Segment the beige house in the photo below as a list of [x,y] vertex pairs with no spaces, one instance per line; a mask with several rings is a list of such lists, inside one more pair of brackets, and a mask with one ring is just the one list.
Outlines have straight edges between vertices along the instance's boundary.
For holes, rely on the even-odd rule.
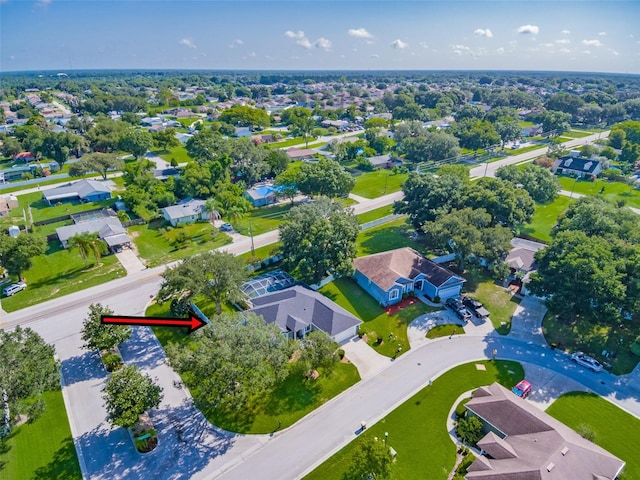
[[9,215],[11,209],[18,207],[18,202],[17,197],[10,194],[0,196],[0,217],[5,217]]
[[465,478],[471,480],[612,480],[619,476],[625,465],[623,461],[583,437],[559,421],[538,409],[529,402],[517,396],[499,384],[495,383],[489,386],[478,388],[472,398],[466,405],[469,414],[477,417],[483,424],[486,434],[477,444],[483,454],[472,463]]

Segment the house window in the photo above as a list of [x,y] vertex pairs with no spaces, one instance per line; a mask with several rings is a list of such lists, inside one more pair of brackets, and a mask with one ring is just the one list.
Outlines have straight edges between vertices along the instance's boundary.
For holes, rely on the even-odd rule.
[[399,298],[400,294],[400,293],[398,289],[395,289],[390,292],[389,297],[390,300],[395,300]]
[[421,280],[419,280],[415,282],[414,287],[415,290],[421,292],[423,288],[423,281]]

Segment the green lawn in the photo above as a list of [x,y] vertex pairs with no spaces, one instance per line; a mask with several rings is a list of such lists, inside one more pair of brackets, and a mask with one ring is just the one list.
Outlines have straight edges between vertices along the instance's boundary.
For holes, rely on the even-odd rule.
[[[231,238],[227,235],[214,229],[209,222],[198,222],[173,228],[162,219],[155,219],[148,224],[129,227],[129,232],[135,243],[141,257],[145,259],[147,266],[155,266],[187,257],[231,243]],[[185,239],[182,244],[177,242],[182,235]]]
[[[240,411],[213,410],[199,405],[206,418],[213,424],[226,430],[247,434],[269,433],[281,428],[287,428],[306,415],[360,380],[356,367],[350,363],[342,362],[337,364],[334,371],[328,375],[324,370],[319,370],[320,376],[314,381],[306,380],[296,363],[289,363],[290,375],[270,395],[250,400],[248,407]],[[163,346],[170,342],[178,342],[189,341],[183,330],[163,328],[154,328],[154,332]],[[153,304],[146,311],[146,316],[170,316],[167,304],[161,305]],[[196,303],[210,319],[215,315],[215,305],[202,299],[196,299]],[[197,380],[183,379],[192,392],[197,405],[198,399]],[[228,313],[235,311],[231,305],[225,304],[222,309]]]
[[453,335],[458,335],[465,334],[463,327],[455,324],[445,324],[443,325],[438,325],[432,328],[427,332],[426,337],[430,339]]
[[367,223],[393,214],[393,205],[392,204],[382,207],[357,215],[358,220],[360,224]]
[[[360,327],[360,331],[368,334],[368,342],[378,353],[391,357],[396,353],[396,349],[400,346],[403,352],[408,351],[410,347],[407,337],[407,327],[411,321],[423,314],[440,310],[419,302],[402,309],[394,315],[387,314],[378,303],[351,278],[340,278],[321,288],[320,292],[365,322]],[[383,338],[383,342],[378,345],[377,340],[378,335]]]
[[234,221],[230,221],[237,232],[249,236],[249,223],[251,223],[251,228],[253,235],[258,235],[269,231],[278,229],[286,213],[292,208],[290,201],[282,204],[254,208],[246,216]]
[[[638,363],[640,358],[631,353],[630,348],[636,337],[640,335],[640,325],[633,322],[625,322],[622,329],[617,323],[608,322],[606,318],[599,318],[575,317],[571,319],[558,318],[548,312],[543,321],[542,330],[548,343],[556,344],[558,348],[572,352],[577,351],[582,351],[594,357],[603,362],[607,362],[612,365],[611,372],[617,375],[626,374],[632,371]],[[616,354],[616,358],[606,358],[602,356],[603,349]]]
[[46,404],[46,409],[41,417],[31,424],[27,423],[15,429],[5,444],[0,446],[0,479],[7,480],[59,479],[64,480],[82,479],[81,473],[72,438],[61,390],[51,392],[45,392],[42,397]]
[[546,147],[546,145],[531,145],[524,147],[513,150],[512,149],[508,149],[504,151],[507,155],[511,156],[520,154],[525,153]]
[[592,135],[592,133],[583,131],[576,130],[572,130],[570,131],[565,132],[561,135],[564,137],[568,137],[572,139],[583,138]]
[[167,150],[155,150],[151,152],[159,156],[168,162],[174,159],[179,163],[188,163],[194,160],[188,155],[186,148],[183,144],[178,145]]
[[[640,208],[640,190],[631,188],[629,185],[621,182],[613,182],[605,179],[589,180],[577,179],[565,176],[558,176],[562,189],[585,195],[599,195],[613,202],[624,201],[626,206]],[[604,187],[603,194],[600,193]]]
[[640,456],[637,449],[640,444],[640,419],[626,412],[603,398],[591,393],[579,392],[571,392],[560,397],[547,409],[547,413],[574,429],[584,426],[588,427],[596,435],[592,441],[626,462],[626,466],[620,479],[640,479]]
[[473,271],[475,272],[465,272],[464,277],[467,280],[462,290],[471,297],[480,301],[490,313],[490,319],[497,332],[503,335],[508,334],[510,330],[512,317],[515,310],[520,301],[520,299],[512,295],[501,285],[496,284],[494,280],[485,274]]
[[[504,361],[481,361],[458,366],[445,373],[393,411],[323,463],[305,478],[305,480],[339,480],[349,467],[354,450],[364,439],[381,438],[388,432],[388,444],[397,451],[397,459],[392,469],[392,478],[406,480],[418,479],[439,480],[446,480],[454,466],[456,457],[456,447],[450,438],[446,428],[446,419],[457,398],[465,392],[497,381],[506,387],[510,388],[525,376],[520,363]],[[478,363],[484,365],[486,370],[477,370]]]
[[550,234],[553,228],[556,224],[559,216],[576,200],[559,194],[556,199],[552,202],[545,204],[536,203],[534,213],[531,222],[520,228],[521,232],[537,239],[543,242],[548,242],[552,239]]
[[100,265],[96,267],[94,258],[88,258],[88,265],[86,269],[77,249],[65,250],[57,242],[50,244],[46,254],[34,257],[32,268],[22,273],[27,280],[28,288],[24,291],[2,300],[2,308],[9,312],[13,311],[51,299],[104,283],[126,275],[125,270],[114,255],[103,256],[100,261]]
[[264,259],[271,256],[276,255],[277,251],[281,246],[281,242],[276,242],[276,243],[257,248],[255,248],[253,255],[250,251],[242,254],[238,255],[238,257],[243,259],[243,261],[248,262],[253,256],[261,259]]
[[[285,148],[283,147],[297,146],[300,148],[305,148],[305,141],[304,137],[297,137],[289,139],[282,141],[265,144],[266,147],[270,149]],[[316,139],[316,137],[309,136],[308,139],[310,146]]]
[[403,247],[411,247],[417,249],[421,248],[416,241],[411,240],[410,236],[414,231],[413,227],[408,223],[406,217],[401,217],[391,222],[360,232],[357,238],[357,256],[363,256]]
[[114,198],[98,202],[84,203],[79,202],[71,203],[66,203],[50,206],[43,200],[41,191],[17,196],[20,206],[12,211],[12,216],[20,218],[23,216],[23,209],[27,210],[27,217],[29,220],[29,207],[30,207],[34,222],[38,221],[95,209],[111,207],[115,202]]
[[367,198],[376,198],[386,194],[392,193],[400,190],[408,177],[408,174],[400,173],[395,174],[386,169],[382,169],[369,172],[363,173],[355,177],[356,182],[354,187],[350,193]]

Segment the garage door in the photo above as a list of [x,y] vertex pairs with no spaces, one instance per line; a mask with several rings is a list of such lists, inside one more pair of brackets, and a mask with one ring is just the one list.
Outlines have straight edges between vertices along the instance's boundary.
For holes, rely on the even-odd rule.
[[336,342],[340,344],[341,344],[352,338],[356,335],[357,327],[358,326],[354,326],[342,332],[337,334],[333,337]]
[[454,286],[456,287],[441,288],[439,291],[439,295],[441,299],[444,299],[452,297],[458,296],[460,292],[460,287],[458,286]]

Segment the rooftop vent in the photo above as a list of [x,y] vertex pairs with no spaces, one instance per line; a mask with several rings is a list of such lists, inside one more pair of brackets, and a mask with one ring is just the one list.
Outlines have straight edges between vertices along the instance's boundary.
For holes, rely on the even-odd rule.
[[552,471],[555,466],[555,464],[554,463],[550,463],[547,467],[547,471],[550,472]]
[[589,171],[593,164],[594,163],[590,161],[586,163],[585,162],[584,169],[585,171]]
[[573,159],[572,158],[568,158],[565,162],[565,166],[567,166],[567,167],[571,165]]
[[569,448],[566,446],[561,450],[561,454],[564,456],[569,452]]

